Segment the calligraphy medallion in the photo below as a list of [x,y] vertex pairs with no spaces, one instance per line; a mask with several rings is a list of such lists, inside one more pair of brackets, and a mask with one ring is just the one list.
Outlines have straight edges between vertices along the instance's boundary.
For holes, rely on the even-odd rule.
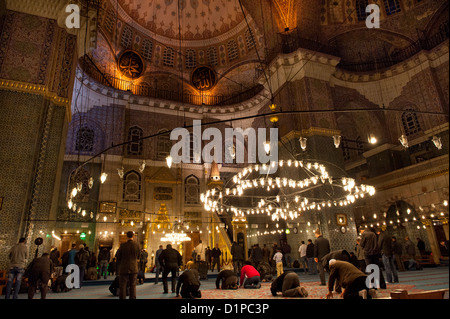
[[192,74],[192,83],[194,87],[198,90],[203,91],[207,91],[212,89],[216,84],[217,79],[216,78],[216,74],[214,70],[206,66],[201,66],[194,70]]
[[132,79],[136,79],[140,77],[143,73],[145,68],[144,67],[144,62],[140,55],[134,51],[128,50],[123,52],[120,56],[118,60],[118,67],[121,73],[126,77]]

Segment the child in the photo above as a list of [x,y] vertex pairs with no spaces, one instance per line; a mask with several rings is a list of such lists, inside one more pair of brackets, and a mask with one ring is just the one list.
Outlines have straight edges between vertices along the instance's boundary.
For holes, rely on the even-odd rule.
[[283,268],[283,264],[282,260],[283,258],[283,254],[282,254],[280,249],[277,249],[277,253],[274,255],[273,259],[275,260],[277,272],[277,277],[281,276],[284,273]]

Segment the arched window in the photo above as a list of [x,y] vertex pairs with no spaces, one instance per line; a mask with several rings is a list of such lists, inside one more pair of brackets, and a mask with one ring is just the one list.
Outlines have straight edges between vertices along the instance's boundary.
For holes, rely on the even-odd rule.
[[151,40],[146,39],[142,41],[141,52],[142,56],[145,60],[150,62],[152,57],[153,44]]
[[249,51],[256,47],[255,43],[256,39],[255,39],[253,31],[251,29],[247,29],[245,33],[246,45],[247,43],[247,48]]
[[127,49],[131,47],[133,38],[133,32],[131,27],[127,25],[123,28],[121,40],[121,46]]
[[130,171],[124,175],[123,188],[123,201],[126,202],[140,202],[141,198],[141,176],[138,172],[134,171]]
[[212,66],[218,65],[218,60],[217,49],[214,47],[210,47],[209,49],[208,47],[207,53],[208,63]]
[[343,135],[341,138],[341,148],[343,155],[344,161],[346,162],[350,160],[351,159],[351,155],[349,147],[349,144],[347,140]]
[[235,60],[239,58],[238,51],[238,46],[235,40],[230,40],[227,44],[227,48],[229,62]]
[[197,66],[196,51],[191,49],[190,49],[186,51],[186,62],[185,60],[186,67],[187,69],[191,69],[196,67]]
[[358,20],[361,21],[365,21],[367,18],[368,14],[366,11],[367,6],[369,5],[369,1],[367,0],[356,0],[355,6],[357,14]]
[[400,0],[383,0],[384,2],[385,8],[387,15],[391,15],[397,13],[401,11]]
[[105,29],[111,34],[113,34],[114,28],[115,30],[116,16],[115,12],[113,9],[109,9],[105,17],[104,26]]
[[[166,133],[157,137],[157,159],[160,160],[165,160],[170,154],[172,143],[170,139],[170,133]],[[167,131],[166,129],[159,131],[159,133]]]
[[185,204],[190,205],[196,205],[200,204],[200,197],[199,199],[200,191],[200,186],[199,179],[193,175],[190,176],[185,179]]
[[128,144],[128,154],[131,155],[142,155],[143,143],[142,139],[143,135],[143,130],[140,128],[136,126],[129,128],[128,139],[128,141],[132,141]]
[[408,109],[406,112],[402,113],[402,123],[405,135],[408,136],[415,134],[421,131],[421,126],[416,113],[412,109]]
[[76,141],[75,150],[79,152],[88,153],[89,153],[93,152],[94,148],[94,131],[91,129],[87,127],[81,127],[77,132],[76,137]]
[[168,47],[166,48],[165,49],[163,55],[163,63],[165,66],[174,67],[174,62],[175,52],[173,48]]

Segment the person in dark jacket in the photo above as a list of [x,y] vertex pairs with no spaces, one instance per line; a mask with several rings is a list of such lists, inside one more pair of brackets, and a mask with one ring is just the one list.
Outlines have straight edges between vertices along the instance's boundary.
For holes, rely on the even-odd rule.
[[159,276],[162,271],[163,270],[161,265],[159,261],[159,258],[161,254],[164,250],[162,245],[160,245],[158,250],[156,251],[155,256],[155,285],[158,284]]
[[142,249],[140,253],[138,264],[138,283],[140,284],[144,284],[145,280],[145,274],[146,268],[148,261],[148,252],[144,249]]
[[317,265],[315,261],[314,256],[315,247],[311,239],[308,239],[308,243],[306,251],[306,256],[308,264],[308,274],[311,275],[317,275]]
[[418,238],[417,239],[417,247],[419,251],[421,256],[425,256],[426,254],[425,242],[422,239]]
[[412,270],[416,268],[417,267],[416,256],[416,249],[414,245],[410,239],[408,238],[410,237],[405,237],[405,247],[406,253],[408,256],[409,257],[408,270]]
[[378,239],[378,245],[380,249],[382,255],[382,259],[386,273],[388,283],[398,283],[399,281],[398,274],[394,263],[393,252],[393,248],[392,237],[385,231],[380,228],[377,229]]
[[75,264],[79,267],[80,275],[80,287],[82,286],[85,275],[89,260],[89,254],[85,249],[84,245],[80,245],[78,253],[75,256]]
[[396,237],[394,236],[392,236],[393,252],[394,256],[393,257],[396,262],[397,266],[399,271],[402,272],[406,271],[405,266],[402,260],[403,248],[403,246],[398,242]]
[[172,248],[170,244],[166,246],[166,249],[160,254],[159,261],[164,270],[163,271],[162,278],[163,284],[164,294],[168,294],[168,276],[170,272],[172,276],[172,293],[175,293],[177,274],[179,268],[182,264],[182,257],[178,251]]
[[333,259],[329,261],[330,274],[328,284],[328,292],[325,298],[329,299],[333,297],[333,288],[335,285],[335,281],[337,281],[339,286],[343,288],[341,295],[344,299],[370,299],[375,297],[374,290],[370,290],[366,285],[366,281],[367,275],[350,263],[345,261],[338,261]]
[[321,261],[323,257],[330,253],[330,244],[328,240],[324,238],[320,230],[316,230],[315,234],[316,238],[316,240],[314,244],[315,248],[314,256],[315,260],[319,265],[319,274],[322,287],[326,285],[325,278],[325,270]]
[[129,299],[136,299],[136,290],[138,267],[138,261],[140,254],[140,248],[138,244],[134,241],[134,232],[132,231],[127,232],[127,237],[128,241],[122,244],[116,253],[117,264],[119,279],[119,299],[126,299],[127,293],[127,287],[129,287]]
[[46,295],[48,290],[48,285],[50,277],[53,272],[53,264],[48,253],[44,253],[41,257],[33,260],[30,271],[29,280],[28,299],[33,299],[37,288],[38,282],[40,282],[41,299],[46,299]]
[[199,288],[201,284],[199,280],[199,272],[195,269],[185,271],[180,275],[176,289],[176,297],[180,297],[180,287],[181,289],[181,297],[184,299],[195,299],[203,297]]
[[[361,236],[361,240],[360,244],[364,251],[366,264],[367,266],[373,264],[377,265],[379,268],[380,250],[378,244],[378,240],[376,232],[374,228],[364,230]],[[383,272],[380,270],[380,286],[382,289],[386,289],[386,284],[384,278]]]
[[307,297],[308,293],[306,289],[300,286],[300,281],[299,277],[296,273],[288,271],[283,273],[282,275],[278,276],[272,284],[270,289],[273,296],[277,296],[277,292],[282,292],[282,297]]
[[212,260],[212,265],[211,270],[213,271],[216,265],[217,265],[218,272],[220,273],[220,266],[221,268],[220,258],[222,254],[221,249],[220,251],[219,246],[217,243],[214,248],[210,251],[211,257],[213,261]]
[[291,251],[291,246],[287,243],[285,243],[282,247],[283,259],[283,263],[284,267],[286,267],[291,268],[292,264]]
[[245,259],[244,248],[236,242],[233,242],[231,249],[231,252],[234,270],[237,275],[240,275],[241,270],[243,266],[244,260]]
[[[235,290],[239,288],[239,279],[234,271],[230,270],[222,270],[218,275],[216,281],[216,289],[228,289]],[[222,284],[220,288],[220,286],[221,282]]]
[[[329,274],[330,270],[329,265],[329,261],[333,259],[343,261],[350,262],[350,254],[345,250],[338,250],[329,253],[322,258],[322,266]],[[337,282],[336,285],[335,290],[337,293],[341,293],[341,287],[339,286],[339,282]]]
[[111,256],[110,251],[105,247],[103,248],[102,248],[99,254],[98,259],[100,272],[99,275],[100,277],[104,276],[104,279],[107,279],[107,270],[108,266]]
[[112,258],[114,259],[109,263],[108,268],[109,275],[115,275],[117,271],[117,265],[116,258]]
[[263,253],[263,262],[266,263],[270,263],[270,251],[266,244],[264,244],[262,249]]
[[257,268],[259,264],[263,261],[263,252],[262,250],[259,246],[259,244],[255,244],[253,251],[252,258],[254,265],[255,268]]
[[59,261],[60,253],[57,248],[58,247],[53,247],[53,248],[50,253],[50,258],[52,261],[54,267],[58,267],[59,265]]

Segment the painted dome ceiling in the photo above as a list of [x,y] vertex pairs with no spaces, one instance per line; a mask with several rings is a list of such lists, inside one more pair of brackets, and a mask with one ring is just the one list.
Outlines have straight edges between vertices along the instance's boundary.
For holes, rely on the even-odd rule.
[[118,9],[119,16],[138,30],[162,42],[172,42],[169,40],[179,40],[181,34],[182,41],[193,41],[225,39],[230,37],[246,28],[245,20],[238,1],[226,0],[111,0],[112,6]]

